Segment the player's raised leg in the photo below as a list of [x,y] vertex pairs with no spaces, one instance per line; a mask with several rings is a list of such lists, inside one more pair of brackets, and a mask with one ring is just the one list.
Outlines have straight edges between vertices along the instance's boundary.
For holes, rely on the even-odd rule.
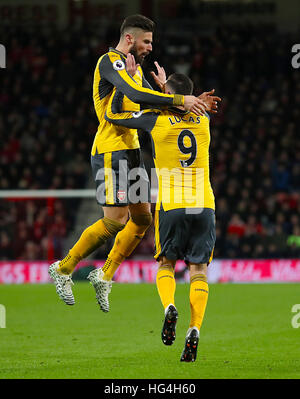
[[53,263],[49,268],[49,274],[55,284],[58,295],[66,304],[71,305],[75,304],[75,300],[72,291],[72,284],[71,275],[76,265],[83,259],[89,255],[98,248],[108,239],[116,235],[124,226],[122,218],[111,219],[106,216],[84,230],[81,236],[74,246],[70,250],[67,256],[63,260]]
[[[101,310],[104,312],[109,312],[109,301],[108,297],[111,291],[112,285],[112,281],[105,276],[103,269],[99,268],[89,273],[88,278],[95,290],[96,294],[96,298]],[[129,210],[128,206],[117,207],[113,206],[114,207],[103,207],[104,215],[105,215],[104,219],[112,220],[116,219],[124,228],[127,219]]]
[[197,356],[197,352],[200,330],[203,320],[207,303],[209,290],[207,280],[207,264],[191,264],[189,265],[190,271],[190,304],[191,316],[189,328],[186,335],[184,348],[180,360],[186,362],[194,362]]
[[117,234],[114,245],[108,256],[106,261],[102,269],[104,273],[104,280],[111,281],[115,272],[119,266],[134,250],[141,241],[152,222],[152,216],[149,203],[138,203],[129,205],[130,218],[122,231]]
[[156,283],[158,291],[162,304],[164,308],[164,318],[163,325],[161,333],[161,337],[162,341],[165,345],[172,345],[176,337],[176,325],[178,317],[178,313],[175,304],[175,297],[176,283],[174,273],[176,261],[170,260],[163,256],[159,259],[159,267],[157,273],[156,279]]
[[[100,270],[91,272],[88,277],[96,291],[96,296],[101,310],[105,312],[109,312],[109,301],[108,297],[112,286],[112,279],[115,272],[124,259],[130,255],[142,239],[146,231],[151,224],[152,220],[152,216],[150,210],[150,204],[146,203],[141,203],[139,204],[129,205],[130,217],[123,230],[117,234],[113,248],[112,248],[104,265]],[[111,214],[116,209],[122,209],[124,208],[104,207],[104,214]],[[128,207],[126,207],[127,213],[128,215]]]
[[117,234],[113,248],[112,248],[102,269],[104,273],[104,280],[111,280],[117,269],[123,261],[126,258],[130,255],[141,241],[152,222],[152,216],[150,210],[150,204],[146,203],[141,204],[133,204],[129,205],[130,217],[124,229]]

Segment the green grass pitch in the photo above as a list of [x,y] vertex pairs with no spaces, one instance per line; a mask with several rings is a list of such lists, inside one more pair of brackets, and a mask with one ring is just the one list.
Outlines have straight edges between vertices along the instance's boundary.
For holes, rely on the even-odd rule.
[[179,313],[176,342],[168,348],[162,344],[160,336],[163,318],[163,312],[155,285],[151,284],[114,284],[110,297],[111,309],[106,315],[97,308],[93,287],[87,283],[75,282],[74,290],[76,305],[70,308],[58,299],[54,285],[0,285],[0,303],[6,307],[6,328],[0,328],[0,378],[43,379],[51,378],[146,379],[237,379],[296,379],[300,378],[300,328],[293,328],[291,322],[293,316],[292,305],[300,303],[299,284],[211,284],[209,298],[198,349],[198,356],[195,363],[183,363],[179,361],[189,320],[189,284],[177,284],[176,303]]

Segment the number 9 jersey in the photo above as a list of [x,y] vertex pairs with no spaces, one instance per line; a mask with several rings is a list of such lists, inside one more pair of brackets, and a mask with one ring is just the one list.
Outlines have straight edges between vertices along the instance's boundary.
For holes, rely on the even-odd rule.
[[[197,116],[193,113],[174,107],[163,110],[149,109],[138,112],[121,111],[122,96],[116,92],[116,98],[112,98],[107,108],[105,118],[108,122],[132,128],[141,129],[150,133],[152,140],[153,155],[158,181],[158,194],[156,206],[156,210],[164,209],[165,211],[182,208],[209,208],[215,210],[215,201],[209,177],[209,150],[210,140],[209,115]],[[115,105],[117,97],[119,102],[119,107]]]

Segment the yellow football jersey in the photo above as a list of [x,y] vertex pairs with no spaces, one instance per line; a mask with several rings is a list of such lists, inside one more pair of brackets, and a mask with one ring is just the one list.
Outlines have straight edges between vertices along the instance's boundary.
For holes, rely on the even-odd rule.
[[158,180],[158,195],[156,209],[160,209],[160,204],[162,204],[164,210],[167,211],[173,209],[194,207],[215,209],[214,197],[209,178],[209,147],[210,141],[209,120],[209,116],[196,116],[196,114],[177,111],[163,111],[159,116],[154,127],[151,132],[154,152],[153,156]]
[[[111,107],[112,99],[107,109],[105,118],[108,122],[131,128],[139,128],[151,134],[153,146],[153,155],[158,181],[158,193],[156,209],[163,207],[165,211],[182,208],[208,208],[215,209],[215,201],[209,177],[209,149],[210,141],[209,118],[207,114],[203,116],[197,116],[193,113],[182,111],[177,108],[171,108],[167,110],[145,110],[138,112],[128,112],[124,111],[119,113],[112,112]],[[123,98],[117,91],[116,97]]]
[[[139,148],[139,142],[137,133],[137,129],[131,129],[125,126],[117,126],[107,122],[104,117],[110,99],[114,97],[114,102],[111,103],[112,111],[116,110],[121,111],[129,110],[140,111],[140,104],[166,105],[179,104],[183,104],[183,96],[169,95],[154,91],[144,77],[142,68],[138,66],[136,74],[132,77],[126,72],[126,55],[110,47],[109,52],[100,57],[98,61],[94,72],[93,91],[93,98],[95,110],[98,118],[99,124],[98,128],[91,151],[92,155],[121,150]],[[116,94],[116,89],[124,94],[121,105]]]

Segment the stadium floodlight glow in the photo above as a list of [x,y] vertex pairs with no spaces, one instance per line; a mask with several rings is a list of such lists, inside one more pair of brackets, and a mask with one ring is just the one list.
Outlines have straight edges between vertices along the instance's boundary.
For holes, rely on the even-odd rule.
[[2,68],[2,69],[6,68],[6,49],[4,45],[0,44],[0,68]]

